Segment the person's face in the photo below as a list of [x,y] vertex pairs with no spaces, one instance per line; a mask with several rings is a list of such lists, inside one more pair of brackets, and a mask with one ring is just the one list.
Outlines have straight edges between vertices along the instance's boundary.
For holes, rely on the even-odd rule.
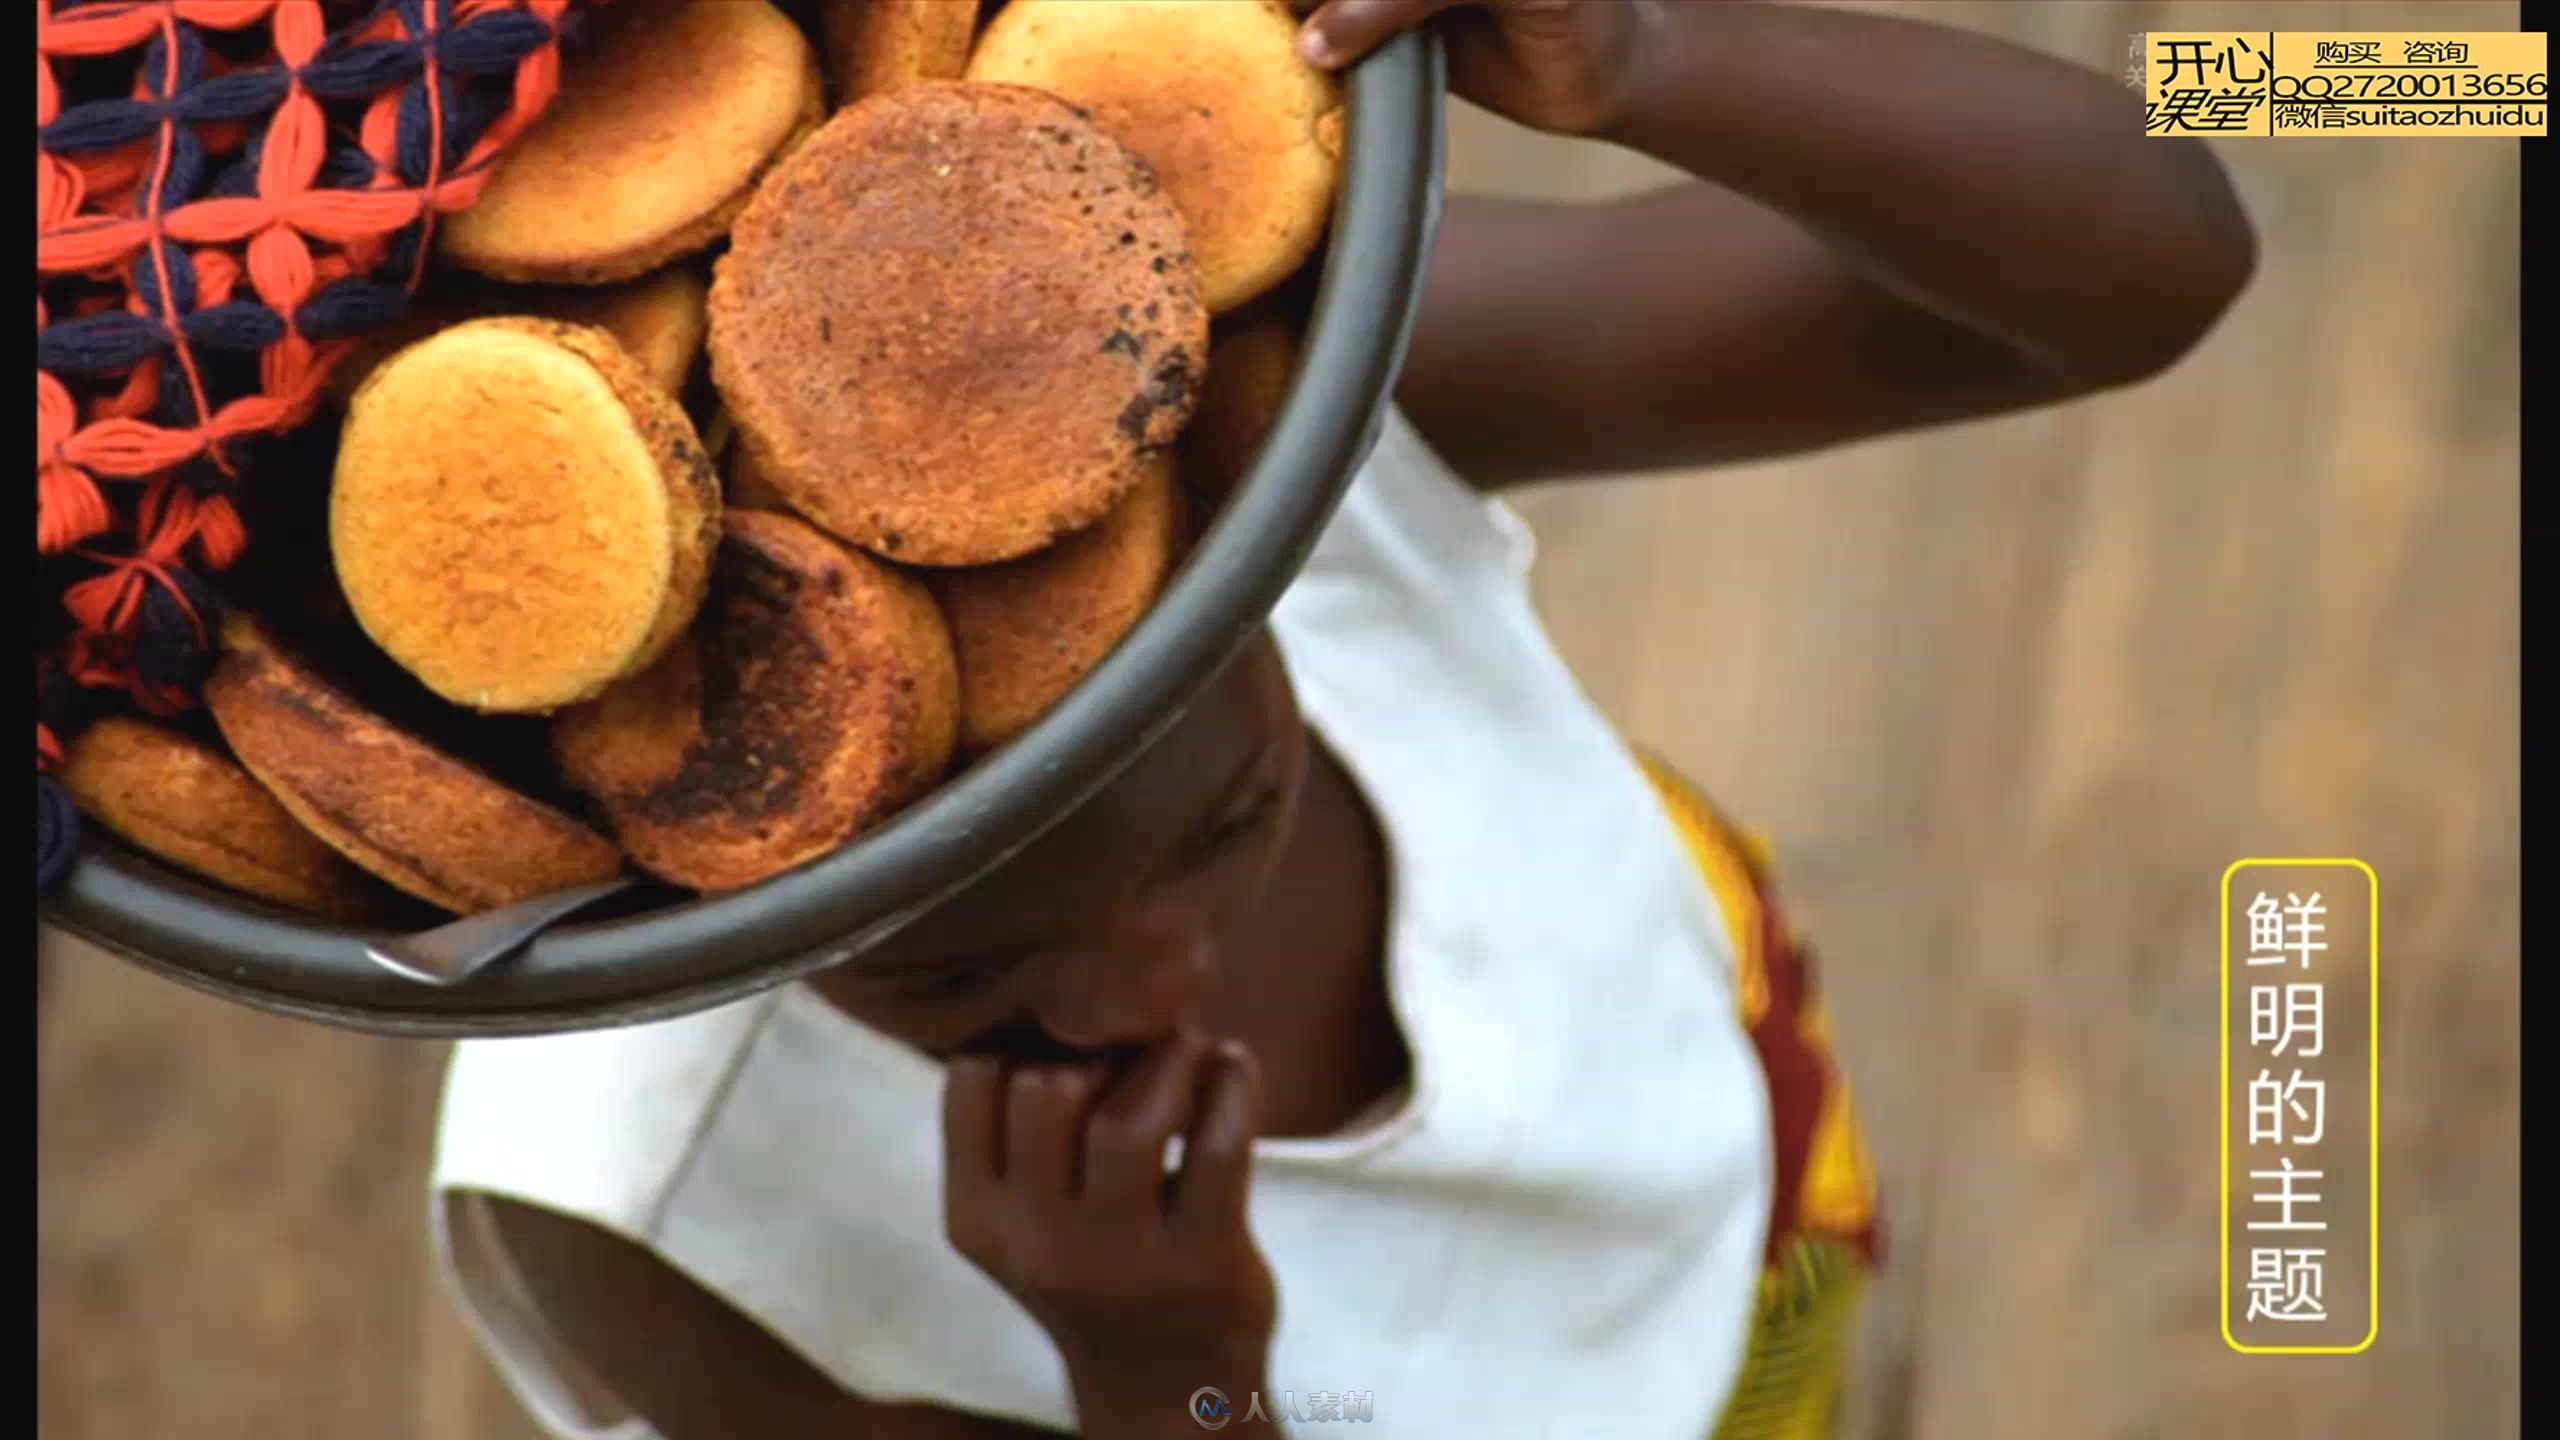
[[1221,963],[1216,937],[1259,897],[1288,830],[1306,760],[1306,736],[1275,645],[1262,633],[1168,732],[1092,799],[1028,848],[876,949],[819,978],[828,997],[873,1027],[934,1054],[988,1048],[1028,1059],[1146,1045],[1197,1019]]

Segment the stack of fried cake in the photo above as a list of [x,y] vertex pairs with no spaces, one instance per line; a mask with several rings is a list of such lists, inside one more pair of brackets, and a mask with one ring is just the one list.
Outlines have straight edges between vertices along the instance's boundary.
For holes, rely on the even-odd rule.
[[260,527],[266,584],[227,620],[205,728],[129,719],[89,729],[64,772],[79,803],[136,847],[261,901],[343,921],[378,920],[407,896],[457,914],[490,909],[637,867],[673,885],[714,893],[750,885],[839,848],[1032,725],[1141,621],[1198,530],[1247,470],[1290,385],[1307,285],[1337,186],[1341,102],[1335,81],[1299,62],[1280,0],[833,0],[666,0],[605,10],[569,62],[558,101],[436,239],[441,262],[407,321],[341,361],[328,472],[275,482],[314,522]]

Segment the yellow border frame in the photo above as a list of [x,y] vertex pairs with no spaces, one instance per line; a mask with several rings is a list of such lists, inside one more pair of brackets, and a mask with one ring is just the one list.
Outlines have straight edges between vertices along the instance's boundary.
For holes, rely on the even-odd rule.
[[[2254,858],[2235,861],[2222,875],[2220,903],[2220,1060],[2218,1125],[2220,1136],[2219,1328],[2227,1346],[2237,1353],[2256,1355],[2346,1355],[2362,1353],[2374,1344],[2379,1331],[2380,1218],[2379,1187],[2379,884],[2372,866],[2356,858]],[[2320,1346],[2251,1346],[2241,1344],[2233,1334],[2230,1319],[2230,1142],[2230,897],[2233,877],[2248,868],[2351,868],[2362,873],[2368,882],[2368,971],[2369,1183],[2368,1332],[2354,1345]]]

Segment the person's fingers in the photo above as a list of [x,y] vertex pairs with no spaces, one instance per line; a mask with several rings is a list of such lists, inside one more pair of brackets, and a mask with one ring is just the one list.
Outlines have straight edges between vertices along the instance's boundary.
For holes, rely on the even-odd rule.
[[1240,1225],[1245,1217],[1251,1170],[1251,1147],[1260,1125],[1261,1080],[1258,1066],[1247,1048],[1229,1040],[1201,1067],[1199,1096],[1185,1142],[1181,1172],[1174,1183],[1170,1205],[1177,1224],[1203,1231]]
[[1328,70],[1352,63],[1395,34],[1420,25],[1441,12],[1472,0],[1324,0],[1302,25],[1299,38],[1300,55],[1309,63]]
[[992,1057],[972,1055],[955,1058],[947,1065],[943,1101],[943,1130],[946,1183],[955,1187],[998,1177],[1003,1163],[1002,1127],[1004,1078],[1001,1064]]
[[1153,1209],[1164,1184],[1164,1154],[1172,1137],[1186,1128],[1193,1112],[1199,1069],[1210,1048],[1206,1037],[1188,1029],[1140,1058],[1095,1108],[1086,1128],[1083,1198],[1098,1208],[1117,1210]]
[[1004,1184],[1009,1191],[1029,1199],[1061,1199],[1072,1194],[1076,1183],[1083,1119],[1097,1082],[1086,1067],[1041,1065],[1016,1069],[1008,1085],[1005,1109]]

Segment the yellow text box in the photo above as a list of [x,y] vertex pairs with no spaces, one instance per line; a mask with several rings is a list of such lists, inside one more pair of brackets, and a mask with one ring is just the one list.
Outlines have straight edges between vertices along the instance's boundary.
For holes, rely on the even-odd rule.
[[[2353,858],[2250,858],[2231,864],[2221,880],[2220,1329],[2229,1347],[2243,1354],[2356,1354],[2372,1346],[2379,1330],[2380,1207],[2379,1202],[2379,885],[2369,864]],[[2254,1185],[2280,1178],[2283,1191],[2293,1191],[2295,1154],[2306,1160],[2298,1176],[2325,1184],[2335,1165],[2318,1150],[2317,1139],[2332,1138],[2329,1154],[2360,1152],[2366,1167],[2359,1187],[2298,1197],[2311,1209],[2324,1197],[2361,1224],[2361,1246],[2334,1254],[2334,1267],[2363,1282],[2349,1289],[2363,1304],[2363,1316],[2329,1314],[2320,1276],[2332,1267],[2324,1219],[2318,1242],[2265,1235],[2253,1240],[2244,1282],[2253,1298],[2247,1315],[2234,1314],[2234,974],[2279,997],[2307,985],[2339,984],[2349,1030],[2362,1044],[2362,1085],[2346,1087],[2346,1109],[2323,1106],[2320,1137],[2288,1154],[2281,1124],[2272,1138],[2259,1134],[2261,1090],[2295,1034],[2289,1020],[2280,1038],[2252,995],[2241,1059],[2260,1072],[2243,1108],[2247,1176]],[[2301,1299],[2298,1272],[2287,1288],[2284,1256],[2322,1255],[2311,1269],[2310,1292],[2322,1314],[2282,1316],[2260,1309],[2260,1300]],[[2326,1058],[2336,1079],[2340,1057],[2318,1036],[2291,1056],[2292,1077],[2300,1083],[2306,1054]],[[2242,1233],[2299,1231],[2295,1204],[2279,1205],[2284,1224],[2251,1220]],[[2269,1194],[2252,1190],[2252,1214],[2268,1214]],[[2257,1262],[2269,1255],[2280,1262],[2261,1277]],[[2247,896],[2234,907],[2245,875]]]
[[2154,135],[2285,137],[2547,136],[2548,130],[2547,36],[2540,32],[2257,32],[2152,32],[2143,36],[2146,133]]

